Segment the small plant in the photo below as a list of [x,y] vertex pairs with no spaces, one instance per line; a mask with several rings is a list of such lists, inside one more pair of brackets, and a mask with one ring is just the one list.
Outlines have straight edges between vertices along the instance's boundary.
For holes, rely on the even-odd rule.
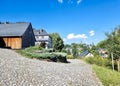
[[40,50],[42,50],[44,49],[40,46],[38,46],[39,51]]
[[67,57],[66,55],[67,59],[74,59],[74,56],[72,55],[67,55]]
[[109,68],[113,67],[112,66],[112,65],[111,61],[105,58],[97,57],[87,57],[89,58],[85,58],[85,61],[91,64],[95,64],[99,66],[103,66]]

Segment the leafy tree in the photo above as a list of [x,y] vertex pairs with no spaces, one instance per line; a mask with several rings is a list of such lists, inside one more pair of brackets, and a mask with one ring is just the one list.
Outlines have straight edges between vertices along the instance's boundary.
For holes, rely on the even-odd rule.
[[62,50],[64,46],[63,41],[59,34],[57,33],[52,33],[53,34],[50,34],[51,39],[52,37],[52,45],[54,50],[57,51],[61,51]]
[[89,50],[95,57],[99,57],[100,56],[98,51],[97,50],[97,46],[93,45],[95,44],[90,44],[90,46]]
[[120,27],[117,28],[115,28],[115,29],[112,33],[108,34],[107,32],[106,36],[108,37],[107,41],[110,43],[108,43],[108,47],[110,54],[109,52],[109,56],[112,51],[114,59],[118,62],[117,63],[118,70],[120,73]]
[[41,42],[40,46],[43,48],[45,48],[46,44],[44,41],[42,42]]
[[[119,63],[120,59],[120,27],[116,27],[118,28],[115,28],[113,32],[109,33],[105,33],[105,34],[107,37],[108,38],[103,41],[99,43],[98,42],[98,46],[100,46],[102,48],[106,48],[109,52],[109,57],[111,57],[111,53],[113,53],[114,59],[115,60],[119,61],[117,62]],[[120,69],[119,65],[120,67],[120,64],[119,64],[118,65],[118,72]]]
[[[103,41],[103,44],[101,45],[101,48],[103,46],[103,47],[107,48],[108,51],[109,51],[109,57],[111,52],[114,53],[114,59],[118,59],[120,55],[120,27],[117,28],[115,28],[115,30],[113,32],[110,33],[105,33],[106,36],[107,36],[107,39]],[[104,45],[103,45],[104,44]]]
[[77,44],[75,43],[73,43],[71,44],[72,48],[72,53],[75,59],[78,55],[78,51]]
[[115,30],[113,32],[109,33],[105,33],[105,34],[107,37],[108,38],[102,41],[97,44],[97,47],[104,48],[106,48],[109,52],[109,56],[112,51],[115,55],[116,54],[115,56],[114,54],[115,59],[118,59],[118,54],[120,57],[120,26],[119,28],[115,28]]
[[67,44],[66,45],[65,43],[64,48],[71,48],[71,45]]
[[[63,47],[68,50],[67,51],[67,52],[70,56],[71,52],[74,57],[75,58],[81,53],[85,51],[86,50],[90,50],[90,49],[89,45],[88,45],[84,43],[71,43],[73,44],[69,45],[68,44]],[[72,53],[71,51],[72,48]]]
[[80,49],[79,51],[81,52],[85,52],[83,51],[89,50],[89,45],[88,45],[84,43],[81,43],[78,45]]
[[68,54],[69,55],[73,54],[72,53],[71,50],[71,48],[72,50],[71,45],[67,44],[65,44],[63,49],[61,50],[64,52]]
[[107,41],[107,39],[104,40],[99,42],[97,45],[98,48],[107,48],[106,44],[108,44]]

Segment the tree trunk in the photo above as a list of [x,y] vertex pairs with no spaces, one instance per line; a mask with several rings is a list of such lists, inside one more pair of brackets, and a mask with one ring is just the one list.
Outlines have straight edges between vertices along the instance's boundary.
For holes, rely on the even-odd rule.
[[112,68],[114,72],[114,64],[113,53],[111,53],[112,61]]
[[119,58],[117,62],[118,68],[118,72],[120,72],[120,60]]
[[119,73],[120,71],[119,59],[117,61],[117,67]]

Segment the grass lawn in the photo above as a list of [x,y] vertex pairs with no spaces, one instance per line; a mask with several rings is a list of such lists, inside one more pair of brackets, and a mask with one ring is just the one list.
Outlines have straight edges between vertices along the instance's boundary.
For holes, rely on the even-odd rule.
[[115,71],[113,71],[109,69],[95,65],[92,65],[92,67],[94,71],[103,84],[105,86],[120,86],[120,73]]

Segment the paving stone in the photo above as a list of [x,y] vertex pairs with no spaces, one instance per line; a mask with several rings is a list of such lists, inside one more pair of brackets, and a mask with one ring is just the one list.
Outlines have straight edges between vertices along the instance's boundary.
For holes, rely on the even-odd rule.
[[50,62],[42,61],[34,59],[30,59],[23,57],[15,52],[15,51],[8,49],[0,49],[0,86],[102,86],[102,84],[100,81],[93,72],[89,64],[87,64],[84,62],[83,61],[74,59],[75,60],[67,60],[71,63],[60,63]]

